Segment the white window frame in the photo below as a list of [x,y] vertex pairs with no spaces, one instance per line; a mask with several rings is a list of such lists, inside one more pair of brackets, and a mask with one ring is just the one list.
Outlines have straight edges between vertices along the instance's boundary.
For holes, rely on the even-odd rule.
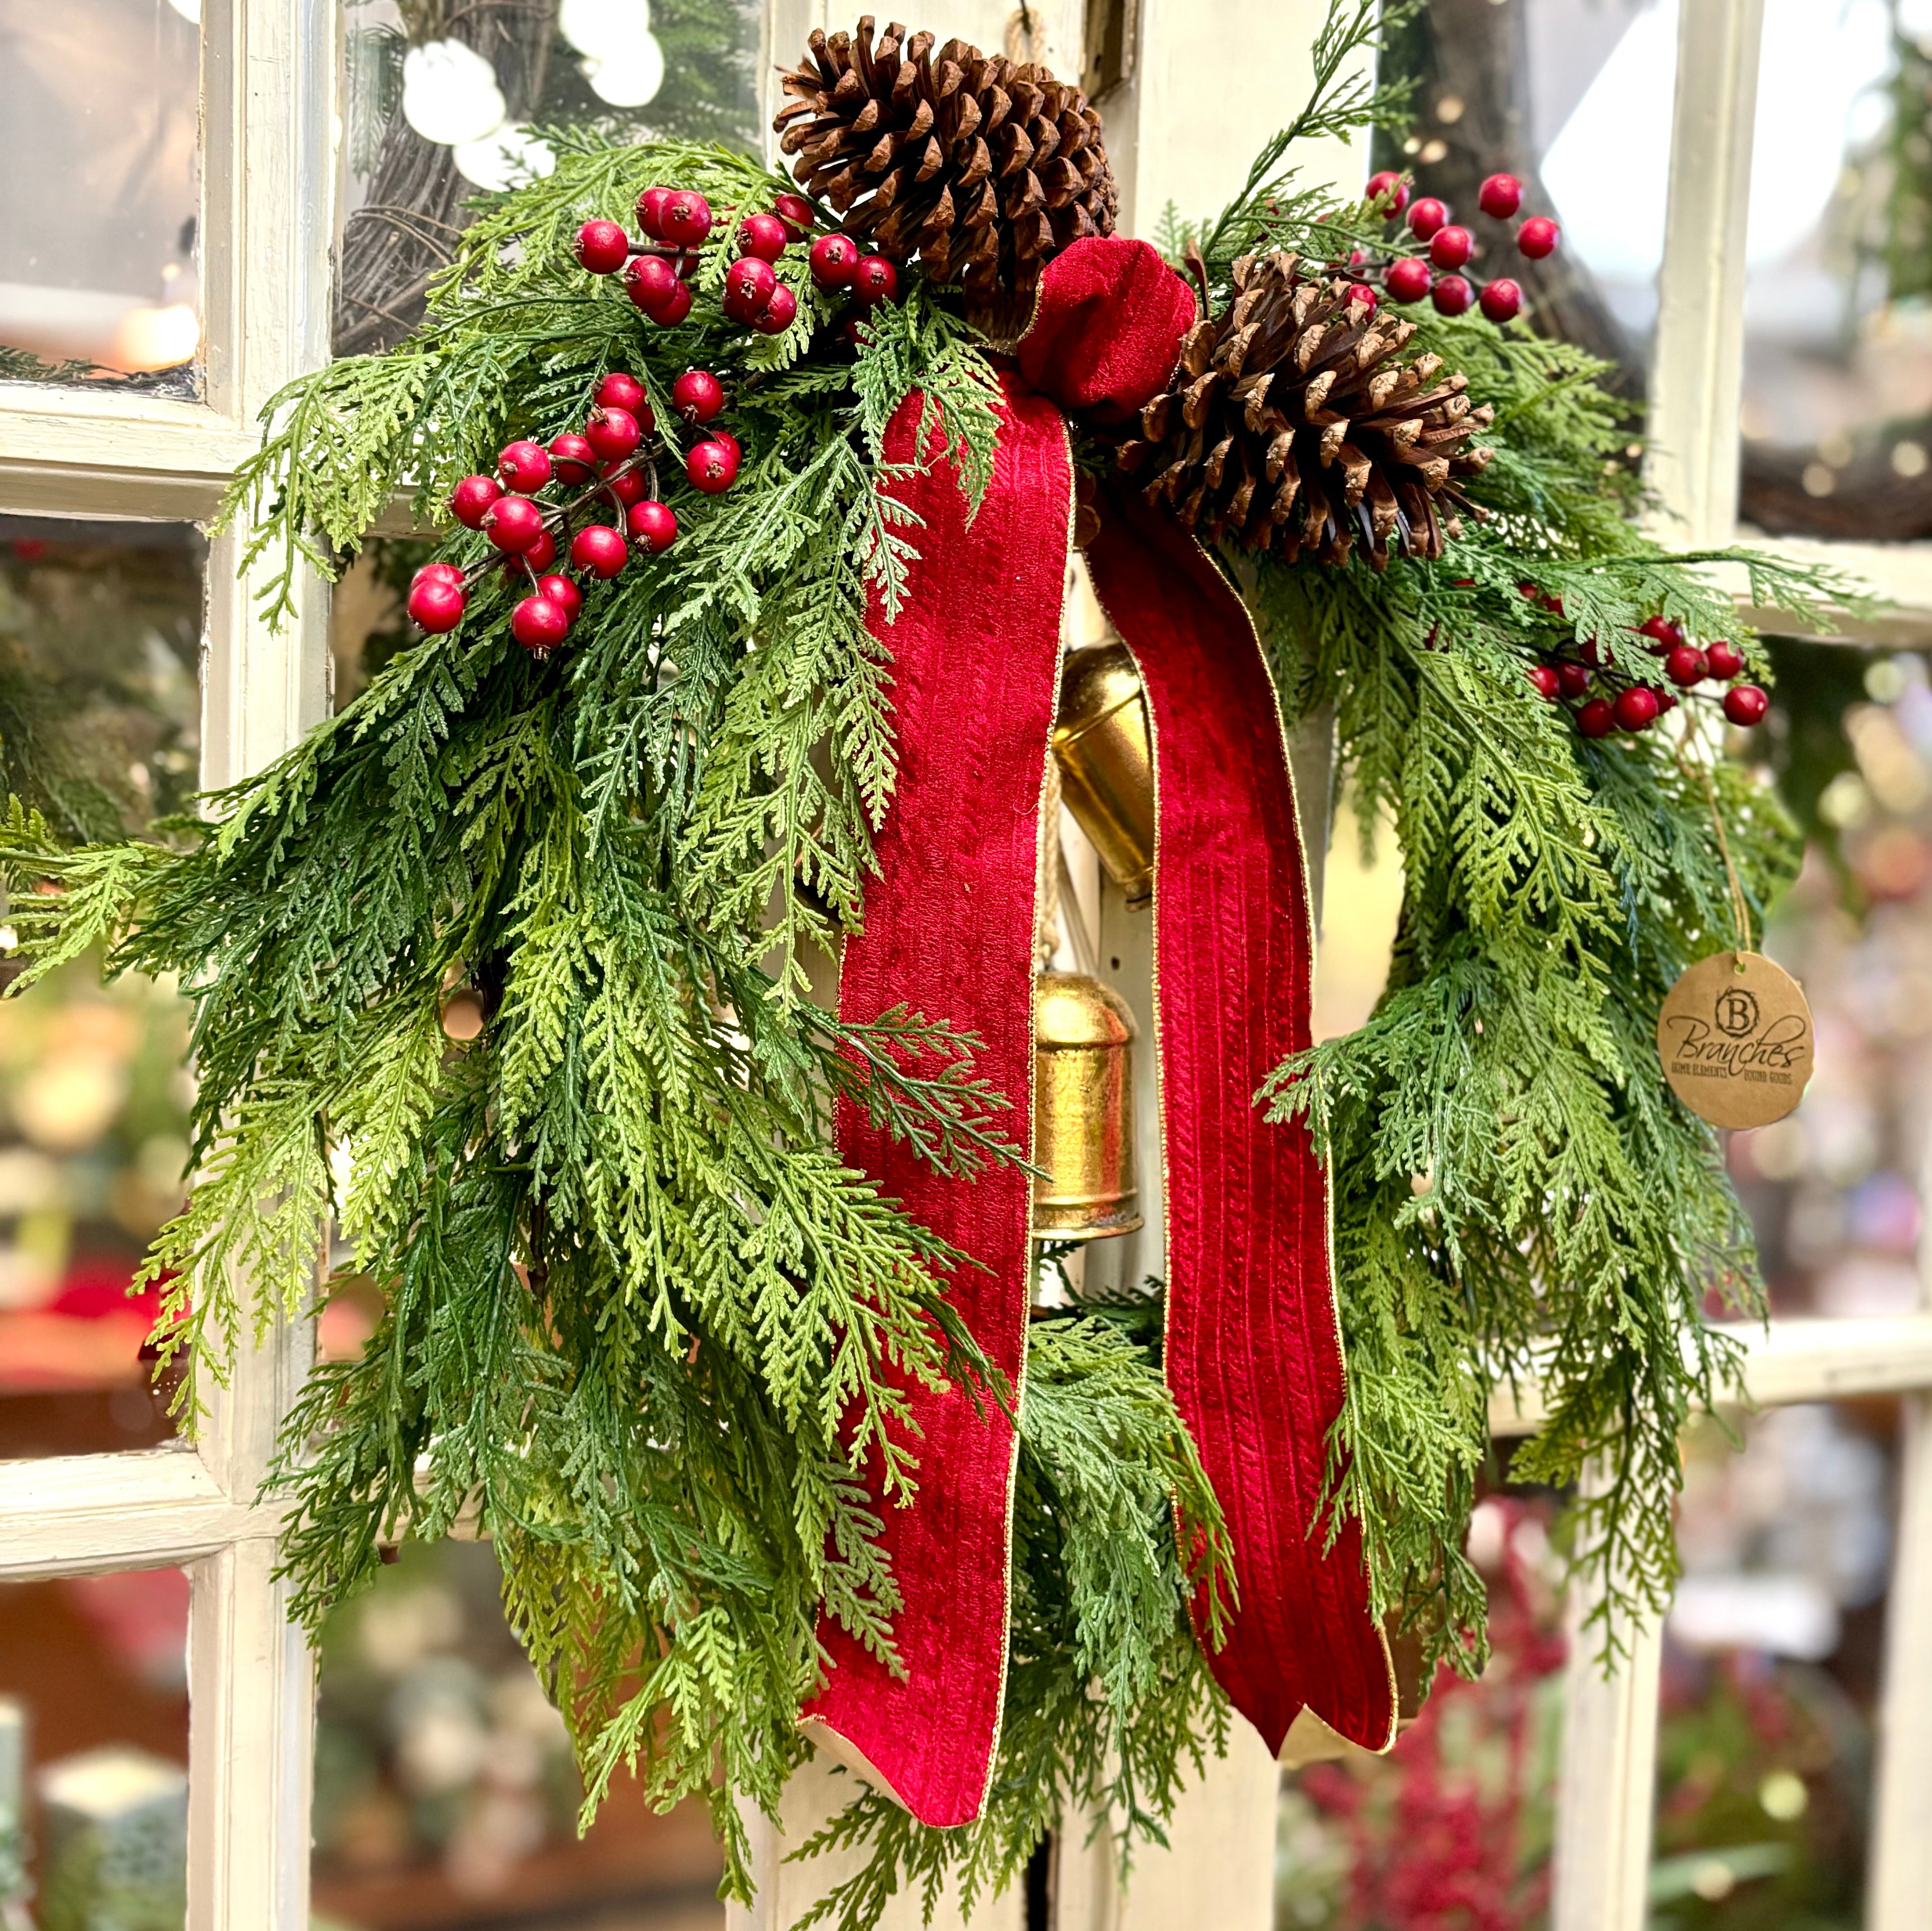
[[[195,1447],[0,1464],[0,1580],[178,1564],[190,1574],[189,1931],[307,1931],[314,1715],[313,1659],[273,1577],[279,1518],[255,1499],[276,1431],[311,1358],[309,1331],[278,1323],[262,1349],[244,1355]],[[205,521],[256,440],[256,413],[281,383],[326,361],[338,134],[337,0],[205,0],[202,20],[205,401],[192,403],[85,390],[0,386],[0,509],[22,514]],[[1688,0],[1682,13],[1670,207],[1652,389],[1653,483],[1685,542],[1724,542],[1736,529],[1745,215],[1762,0]],[[1889,1321],[1790,1320],[1744,1334],[1750,1395],[1766,1405],[1892,1392],[1909,1398],[1881,1725],[1867,1931],[1932,1928],[1932,1311]],[[1106,109],[1130,231],[1151,227],[1162,205],[1217,206],[1288,101],[1300,98],[1319,0],[1141,0],[1135,75]],[[1642,1931],[1654,1796],[1658,1632],[1631,1632],[1632,1661],[1608,1680],[1582,1659],[1572,1665],[1557,1842],[1556,1931]],[[235,530],[211,547],[202,675],[204,781],[224,785],[263,766],[322,718],[328,701],[324,595],[304,584],[291,626],[270,632],[235,569],[245,532]],[[1167,1859],[1143,1859],[1137,1908],[1067,1845],[1056,1876],[1063,1916],[1114,1927],[1156,1921],[1157,1899],[1191,1900],[1198,1920],[1264,1931],[1271,1894],[1273,1765],[1243,1756],[1188,1805]],[[1778,540],[1778,548],[1840,560],[1932,629],[1932,545],[1858,545]],[[791,54],[814,24],[838,25],[825,0],[766,0],[764,64]],[[1082,0],[1035,5],[1040,56],[1064,73],[1078,67]],[[1010,8],[994,0],[935,1],[934,25],[1003,47]],[[1244,84],[1230,95],[1200,47],[1241,46]],[[1315,158],[1309,173],[1352,185],[1360,160],[1340,150]],[[1534,1430],[1534,1392],[1492,1420],[1500,1435]],[[767,1908],[739,1921],[777,1920],[776,1884]]]
[[[305,1325],[276,1324],[263,1348],[242,1357],[195,1447],[0,1464],[0,1581],[178,1564],[190,1575],[188,1906],[190,1931],[306,1931],[308,1914],[314,1669],[306,1641],[287,1620],[284,1588],[273,1580],[278,1515],[255,1500],[278,1423],[307,1369],[311,1342]],[[337,20],[334,0],[205,0],[202,14],[202,281],[205,400],[196,403],[71,388],[0,386],[0,508],[13,513],[206,522],[238,463],[257,445],[256,412],[281,384],[326,360],[336,137]],[[202,671],[203,782],[223,785],[260,768],[321,719],[327,703],[326,604],[317,584],[302,587],[296,620],[280,633],[267,629],[236,567],[245,533],[236,529],[210,547]]]

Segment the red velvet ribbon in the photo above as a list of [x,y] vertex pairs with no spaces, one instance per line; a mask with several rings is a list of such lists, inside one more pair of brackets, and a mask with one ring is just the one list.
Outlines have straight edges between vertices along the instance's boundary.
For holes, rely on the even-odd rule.
[[[1395,1690],[1385,1643],[1370,1614],[1359,1530],[1349,1523],[1330,1541],[1322,1509],[1328,1434],[1344,1398],[1325,1179],[1304,1128],[1265,1124],[1254,1095],[1276,1064],[1307,1044],[1313,944],[1298,823],[1274,693],[1246,611],[1202,549],[1159,512],[1103,494],[1100,530],[1086,553],[1096,591],[1140,668],[1153,727],[1156,783],[1156,1014],[1166,1167],[1167,1379],[1228,1520],[1238,1601],[1226,1641],[1210,1661],[1233,1703],[1276,1751],[1304,1706],[1351,1740],[1381,1749],[1394,1736]],[[1146,244],[1112,238],[1078,242],[1049,266],[1016,371],[1005,372],[1003,424],[992,482],[970,524],[957,479],[943,458],[912,473],[904,497],[923,522],[909,593],[897,619],[872,618],[893,661],[900,768],[861,935],[846,942],[839,1011],[862,1023],[900,1003],[984,1040],[977,1069],[1014,1100],[1013,1138],[1030,1145],[1033,958],[1040,810],[1058,686],[1073,476],[1064,413],[1121,421],[1163,387],[1196,311],[1192,294]],[[806,1716],[807,1732],[928,1824],[958,1825],[981,1814],[996,1752],[1005,1674],[1016,1431],[1005,1415],[956,1389],[912,1393],[920,1465],[911,1503],[884,1508],[884,1542],[904,1601],[892,1623],[897,1673],[826,1621],[827,1680]],[[986,1355],[1021,1388],[1031,1278],[1028,1177],[1009,1167],[948,1179],[842,1107],[837,1128],[844,1157],[979,1265],[955,1271],[946,1293]],[[904,463],[921,454],[917,398],[891,425],[886,457]]]

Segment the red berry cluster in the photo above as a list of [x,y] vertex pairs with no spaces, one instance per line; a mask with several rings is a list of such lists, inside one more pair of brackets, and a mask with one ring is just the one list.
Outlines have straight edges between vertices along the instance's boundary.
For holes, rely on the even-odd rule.
[[[712,233],[715,216],[706,197],[693,192],[652,186],[639,194],[635,213],[645,239],[634,242],[617,222],[603,219],[586,222],[578,230],[574,251],[580,264],[594,275],[610,275],[623,270],[626,293],[640,312],[659,326],[672,327],[686,319],[693,302],[689,284],[698,270],[698,251]],[[753,213],[740,222],[737,233],[739,256],[727,273],[722,306],[729,318],[767,335],[782,334],[797,316],[797,296],[778,279],[775,266],[791,242],[809,233],[815,221],[812,206],[800,197],[786,194],[776,197],[773,212]]]
[[[1470,230],[1453,223],[1449,206],[1435,197],[1423,197],[1410,205],[1410,185],[1406,178],[1390,170],[1374,176],[1367,184],[1366,195],[1394,218],[1407,212],[1409,232],[1429,246],[1428,257],[1404,257],[1390,263],[1383,278],[1390,299],[1412,303],[1429,296],[1439,313],[1460,316],[1478,302],[1486,319],[1499,324],[1514,318],[1522,308],[1522,290],[1515,281],[1501,278],[1486,283],[1478,295],[1460,270],[1470,262],[1477,246]],[[1513,218],[1522,206],[1522,185],[1514,176],[1498,173],[1486,178],[1479,191],[1478,204],[1484,214],[1500,221]],[[1528,259],[1542,260],[1554,252],[1562,239],[1558,224],[1546,216],[1533,216],[1522,221],[1514,238],[1520,252]]]
[[[531,591],[512,608],[510,625],[518,643],[544,656],[563,642],[583,602],[581,588],[571,576],[548,572],[566,545],[568,566],[586,579],[610,580],[623,571],[632,551],[652,555],[669,549],[678,534],[676,515],[658,496],[657,456],[670,451],[639,380],[626,372],[604,375],[582,432],[559,434],[546,446],[527,438],[512,442],[500,452],[495,474],[462,478],[450,497],[451,512],[465,527],[481,530],[498,555],[466,571],[450,563],[430,563],[416,574],[406,604],[410,617],[430,635],[453,631],[464,618],[471,587],[493,566],[524,573]],[[735,437],[722,428],[710,427],[683,455],[687,479],[706,494],[728,490],[737,477],[742,453]],[[715,374],[694,368],[677,378],[670,395],[676,413],[692,426],[711,425],[723,407],[724,392]],[[566,500],[539,504],[538,496],[554,486],[578,492]]]
[[[1688,641],[1681,625],[1659,614],[1649,617],[1636,628],[1650,653],[1660,659],[1666,685],[1632,679],[1612,665],[1595,639],[1555,644],[1546,648],[1527,674],[1532,686],[1547,701],[1572,704],[1577,728],[1586,738],[1604,739],[1618,731],[1641,733],[1680,702],[1678,691],[1690,695],[1706,681],[1727,684],[1720,703],[1726,719],[1742,728],[1760,722],[1768,708],[1768,695],[1757,686],[1736,682],[1746,665],[1736,644],[1720,639],[1701,647]],[[1520,587],[1525,595],[1560,617],[1562,601],[1527,583]]]

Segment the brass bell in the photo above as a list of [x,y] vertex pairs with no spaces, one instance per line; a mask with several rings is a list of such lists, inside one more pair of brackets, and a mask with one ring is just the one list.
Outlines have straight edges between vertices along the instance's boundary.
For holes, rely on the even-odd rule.
[[1036,981],[1034,1164],[1042,1171],[1033,1185],[1031,1232],[1036,1239],[1081,1242],[1130,1233],[1142,1227],[1136,1175],[1131,1053],[1136,1029],[1130,1011],[1114,990],[1088,975],[1048,972]]
[[1117,641],[1082,647],[1069,653],[1064,666],[1060,701],[1052,740],[1060,772],[1064,803],[1094,847],[1107,872],[1136,910],[1149,904],[1153,890],[1156,806],[1148,713],[1139,677],[1130,650]]

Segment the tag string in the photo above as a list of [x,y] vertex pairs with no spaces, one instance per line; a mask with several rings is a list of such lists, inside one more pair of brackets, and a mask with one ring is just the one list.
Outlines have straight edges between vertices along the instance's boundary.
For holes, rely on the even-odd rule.
[[[1701,783],[1708,804],[1728,885],[1729,895],[1737,933],[1736,952],[1740,955],[1751,950],[1748,904],[1732,857],[1725,821],[1718,800],[1709,764],[1700,756],[1696,764],[1696,775]],[[1694,720],[1686,740],[1694,739],[1699,752],[1705,750],[1701,717]],[[1674,752],[1680,770],[1688,777],[1692,773],[1686,764],[1682,742]],[[1744,970],[1740,956],[1737,969]]]

